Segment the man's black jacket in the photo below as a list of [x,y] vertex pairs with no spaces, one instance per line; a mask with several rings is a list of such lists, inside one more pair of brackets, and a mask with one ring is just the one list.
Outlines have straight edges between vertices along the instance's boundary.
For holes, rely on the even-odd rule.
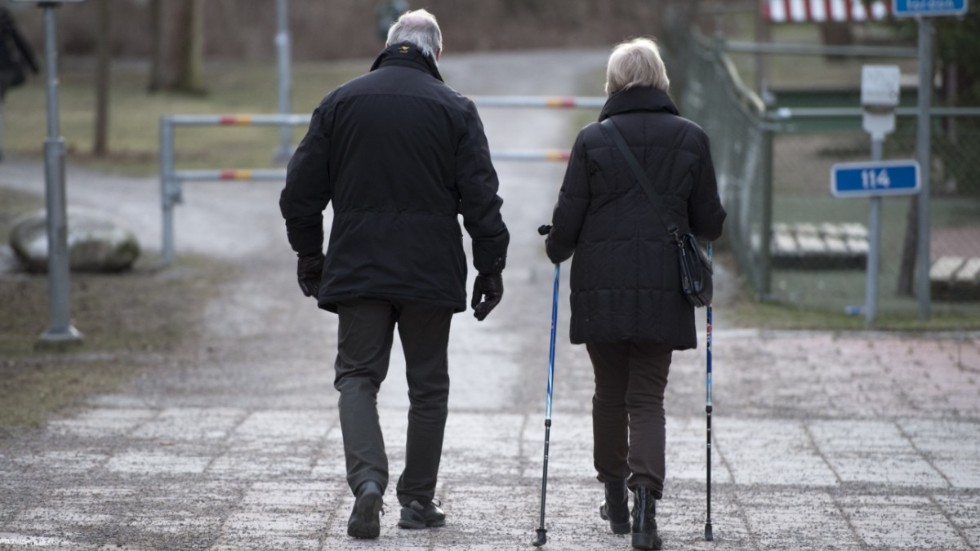
[[465,227],[473,242],[474,267],[481,273],[498,274],[504,269],[509,234],[501,218],[497,179],[480,118],[473,103],[444,84],[433,60],[408,43],[390,46],[377,58],[370,72],[343,85],[328,94],[314,112],[308,132],[289,163],[286,183],[279,200],[291,247],[301,255],[323,250],[323,210],[332,201],[334,212],[318,298],[320,307],[335,312],[339,302],[354,298],[414,300],[451,306],[456,312],[466,310],[466,261],[458,218],[461,213]]

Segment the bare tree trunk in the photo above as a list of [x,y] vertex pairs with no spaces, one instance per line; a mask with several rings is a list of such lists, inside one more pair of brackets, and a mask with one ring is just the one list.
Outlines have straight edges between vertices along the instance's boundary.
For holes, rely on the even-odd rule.
[[111,65],[111,13],[109,0],[99,0],[98,9],[98,24],[97,47],[95,130],[93,144],[93,154],[97,157],[104,157],[108,152],[109,97],[110,93]]
[[181,32],[180,40],[178,40],[179,50],[176,80],[173,89],[184,92],[198,94],[207,93],[203,81],[204,35],[204,5],[203,0],[187,0],[185,3],[182,24],[178,26]]
[[684,1],[674,0],[667,4],[663,12],[661,24],[663,30],[661,45],[666,51],[665,59],[670,80],[670,95],[678,100],[683,96],[687,83],[687,68],[690,61],[690,50],[691,30],[696,25],[701,12],[701,0],[690,0]]
[[896,291],[897,296],[914,296],[914,276],[916,269],[916,262],[918,243],[918,210],[919,205],[918,196],[912,196],[909,205],[906,221],[906,229]]
[[150,6],[151,18],[151,33],[152,37],[151,62],[150,76],[148,86],[149,92],[154,92],[166,87],[165,66],[165,22],[163,0],[151,0]]
[[203,64],[204,56],[204,0],[152,0],[150,7],[152,11],[152,28],[153,38],[151,74],[148,88],[151,92],[165,90],[195,94],[205,93]]

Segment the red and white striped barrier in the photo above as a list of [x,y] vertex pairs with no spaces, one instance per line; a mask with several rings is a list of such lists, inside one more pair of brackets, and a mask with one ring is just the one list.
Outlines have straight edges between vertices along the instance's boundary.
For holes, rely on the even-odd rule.
[[863,0],[762,0],[760,4],[763,18],[772,23],[849,22],[857,22],[888,19],[891,15],[891,0],[874,0],[867,9]]

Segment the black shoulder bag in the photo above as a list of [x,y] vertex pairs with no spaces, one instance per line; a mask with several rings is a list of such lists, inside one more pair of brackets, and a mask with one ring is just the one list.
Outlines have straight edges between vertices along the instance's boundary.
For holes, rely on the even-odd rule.
[[610,117],[601,122],[601,127],[605,130],[622,155],[649,198],[661,222],[669,234],[673,237],[678,249],[680,280],[682,293],[689,303],[696,307],[702,307],[711,303],[713,292],[713,285],[712,281],[713,271],[711,263],[701,249],[694,235],[690,233],[680,234],[677,224],[668,223],[661,205],[662,199],[656,191],[653,184],[631,151]]

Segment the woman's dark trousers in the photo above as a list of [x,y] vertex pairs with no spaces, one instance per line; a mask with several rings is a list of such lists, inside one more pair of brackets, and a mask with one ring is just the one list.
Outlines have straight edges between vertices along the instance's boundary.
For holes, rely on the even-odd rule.
[[600,482],[626,480],[630,489],[641,487],[648,488],[656,500],[662,497],[665,473],[665,421],[664,396],[672,355],[671,347],[655,343],[637,343],[625,341],[612,343],[587,343],[587,349],[593,364],[595,379],[595,391],[593,403],[594,462]]
[[339,304],[338,354],[335,365],[335,388],[340,392],[339,409],[345,452],[348,483],[354,494],[363,482],[374,479],[385,490],[389,481],[388,462],[377,410],[377,393],[387,374],[394,330],[397,326],[405,358],[410,405],[406,443],[405,468],[397,484],[397,499],[403,506],[417,499],[423,506],[431,502],[436,486],[446,420],[449,385],[447,350],[453,308],[417,302],[396,302],[364,299]]

